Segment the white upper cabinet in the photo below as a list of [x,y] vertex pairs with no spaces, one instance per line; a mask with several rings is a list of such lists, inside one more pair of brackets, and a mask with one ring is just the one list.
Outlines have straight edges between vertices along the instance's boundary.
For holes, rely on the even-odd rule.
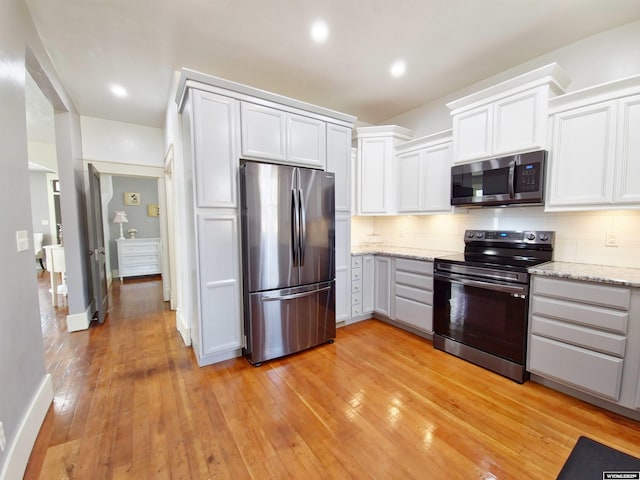
[[325,122],[307,117],[302,116],[289,113],[287,114],[288,130],[288,145],[287,158],[289,162],[300,165],[304,165],[316,168],[324,169],[326,165],[326,126]]
[[618,160],[616,172],[616,181],[614,191],[614,201],[619,204],[630,203],[637,205],[640,201],[640,94],[628,97],[619,101],[618,108],[617,136]]
[[197,207],[237,208],[236,172],[238,168],[237,139],[239,128],[239,119],[238,102],[232,98],[198,90],[191,90],[190,105],[193,117],[190,122],[193,126],[192,133],[192,143],[195,173],[194,177],[195,187],[195,199]]
[[351,191],[352,155],[352,130],[353,129],[329,123],[327,126],[326,143],[327,157],[327,171],[336,173],[335,180],[335,204],[336,212],[347,213],[351,213],[351,201],[352,195]]
[[640,129],[640,76],[638,76],[565,95],[550,102],[553,136],[548,171],[546,211],[571,210],[637,208],[640,201],[640,138],[637,133]]
[[282,161],[286,161],[287,157],[286,152],[286,112],[271,108],[246,102],[242,102],[241,106],[242,124],[242,156]]
[[396,180],[397,210],[400,213],[414,214],[427,213],[451,212],[450,197],[451,173],[451,130],[414,140],[398,146],[396,150],[397,175]]
[[488,157],[492,155],[492,125],[493,109],[489,106],[483,106],[459,114],[454,116],[453,121],[453,128],[456,133],[456,142],[455,146],[456,152],[456,163],[459,163],[471,160]]
[[326,168],[326,123],[320,120],[248,102],[241,102],[242,126],[242,157],[271,160],[278,162],[305,166],[322,169]]
[[569,82],[563,71],[554,63],[506,81],[448,104],[453,118],[453,163],[464,163],[469,161],[533,150],[547,148],[547,122],[548,100],[558,94],[562,93]]
[[611,202],[613,191],[613,176],[615,145],[615,102],[606,102],[555,114],[553,118],[553,127],[554,137],[550,160],[547,207],[579,205],[606,204]]
[[358,142],[357,177],[357,215],[386,215],[396,213],[396,171],[394,147],[403,142],[410,139],[413,135],[413,131],[397,126],[381,126],[357,128]]

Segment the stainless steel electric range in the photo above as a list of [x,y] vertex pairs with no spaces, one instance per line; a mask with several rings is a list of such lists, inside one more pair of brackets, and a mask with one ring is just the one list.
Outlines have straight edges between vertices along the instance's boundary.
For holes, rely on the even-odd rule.
[[552,260],[554,232],[546,231],[520,231],[466,230],[464,253],[434,259],[434,332],[433,341],[434,347],[465,359],[521,383],[527,380],[526,360],[529,284],[528,268]]

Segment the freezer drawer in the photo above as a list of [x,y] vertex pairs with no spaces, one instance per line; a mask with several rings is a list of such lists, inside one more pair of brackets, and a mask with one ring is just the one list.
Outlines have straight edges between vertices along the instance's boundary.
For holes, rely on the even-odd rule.
[[336,331],[335,298],[335,282],[331,281],[302,287],[297,287],[265,292],[259,292],[250,294],[248,323],[247,327],[248,339],[246,354],[249,360],[254,364],[300,351],[335,339]]

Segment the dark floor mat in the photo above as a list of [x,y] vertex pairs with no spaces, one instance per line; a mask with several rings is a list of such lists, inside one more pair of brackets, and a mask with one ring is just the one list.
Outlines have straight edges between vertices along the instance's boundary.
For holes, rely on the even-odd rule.
[[556,480],[571,480],[636,479],[640,479],[640,459],[619,451],[581,435],[558,476]]

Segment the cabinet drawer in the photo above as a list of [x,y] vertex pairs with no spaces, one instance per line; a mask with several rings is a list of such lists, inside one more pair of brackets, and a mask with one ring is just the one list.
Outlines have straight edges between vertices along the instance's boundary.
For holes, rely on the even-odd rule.
[[352,256],[351,259],[351,264],[352,268],[358,268],[362,266],[362,257],[360,256]]
[[617,401],[620,395],[623,360],[600,353],[595,352],[571,345],[532,335],[530,345],[529,370],[534,373],[538,373],[544,376],[548,376],[581,389]]
[[351,277],[352,281],[360,281],[362,277],[362,270],[360,269],[352,269]]
[[624,357],[626,342],[626,337],[612,333],[600,331],[585,327],[558,321],[533,315],[532,322],[531,333],[539,335],[586,348],[595,350],[620,357]]
[[402,258],[396,258],[396,270],[400,270],[410,272],[427,275],[433,275],[433,262],[429,261],[414,260]]
[[396,284],[400,284],[422,289],[429,290],[433,290],[433,277],[402,271],[398,271],[396,268],[395,279]]
[[126,254],[131,254],[135,255],[148,254],[159,253],[160,249],[158,243],[145,243],[141,244],[138,243],[134,244],[121,244],[119,248],[121,249],[121,253]]
[[362,290],[362,283],[359,279],[358,281],[352,281],[352,290],[351,288],[352,293],[360,293]]
[[432,332],[432,306],[399,297],[395,297],[395,320],[411,325],[421,330],[428,332]]
[[140,265],[129,265],[121,268],[119,272],[120,276],[127,276],[148,275],[153,274],[160,273],[160,264],[142,264]]
[[620,309],[628,310],[630,302],[630,289],[628,288],[595,283],[572,281],[547,277],[535,276],[533,283],[533,294],[536,294],[599,305]]
[[531,303],[531,313],[535,315],[541,315],[614,332],[625,334],[627,330],[628,316],[628,312],[561,300],[559,299],[534,296]]
[[396,284],[396,290],[395,292],[397,297],[401,297],[419,302],[430,305],[434,304],[433,303],[433,292],[429,290],[421,289],[416,288],[404,285]]
[[351,316],[354,317],[358,316],[362,314],[362,309],[361,305],[353,305],[351,311]]
[[361,303],[361,298],[360,294],[352,294],[351,297],[352,301],[352,305],[360,305]]
[[159,263],[160,261],[158,254],[151,254],[149,255],[139,255],[135,256],[125,255],[122,256],[122,266],[136,265],[140,264]]

